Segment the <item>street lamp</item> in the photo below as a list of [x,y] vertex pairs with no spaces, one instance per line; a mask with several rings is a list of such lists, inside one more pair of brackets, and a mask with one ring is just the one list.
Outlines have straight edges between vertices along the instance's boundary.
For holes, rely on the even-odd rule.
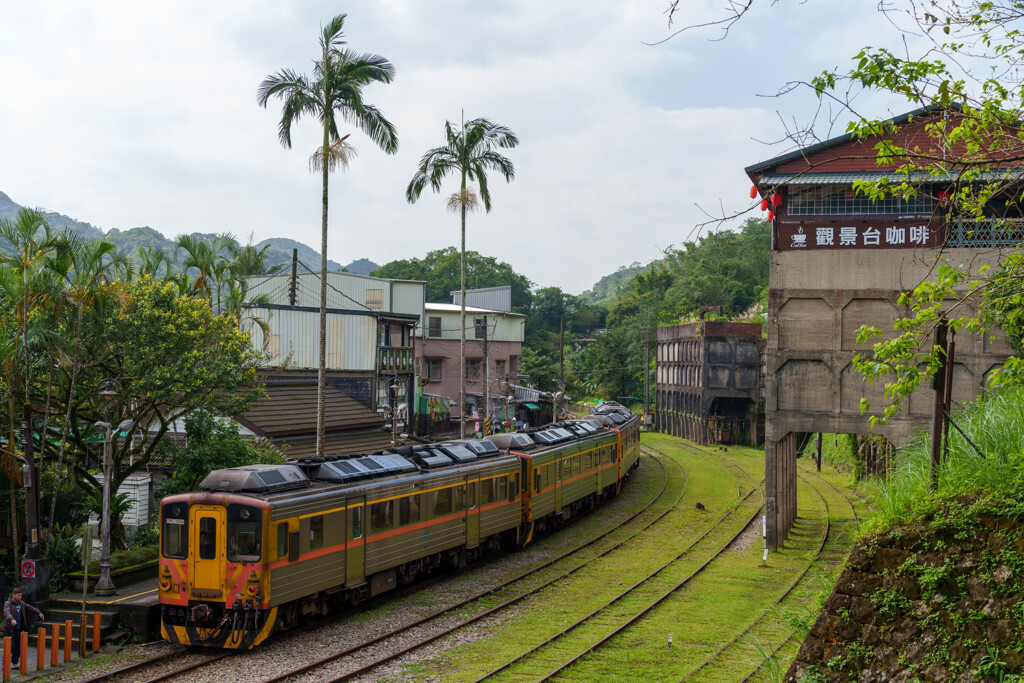
[[[110,486],[112,475],[112,466],[111,447],[113,431],[111,423],[115,412],[122,387],[117,380],[108,377],[97,392],[94,404],[105,412],[106,422],[96,422],[93,427],[104,434],[103,465],[103,496],[101,522],[102,535],[99,579],[94,590],[95,595],[100,596],[114,595],[116,591],[110,576]],[[118,431],[125,431],[132,428],[133,420],[124,420],[117,427]]]

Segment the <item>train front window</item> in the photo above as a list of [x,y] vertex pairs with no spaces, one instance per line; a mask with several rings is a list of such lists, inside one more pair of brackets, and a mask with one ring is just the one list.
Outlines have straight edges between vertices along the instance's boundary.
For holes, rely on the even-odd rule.
[[260,531],[262,527],[260,509],[237,505],[228,505],[228,560],[238,562],[258,562],[261,558]]
[[162,507],[163,522],[162,527],[162,551],[164,557],[183,559],[187,557],[188,541],[188,521],[187,517],[188,511],[188,506],[182,503],[170,503]]

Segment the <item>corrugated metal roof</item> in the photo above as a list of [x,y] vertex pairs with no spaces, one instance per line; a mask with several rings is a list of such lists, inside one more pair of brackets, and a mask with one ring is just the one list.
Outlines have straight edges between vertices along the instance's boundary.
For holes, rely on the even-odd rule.
[[[317,396],[316,383],[296,383],[294,384],[266,385],[267,398],[237,418],[240,422],[259,434],[275,439],[289,435],[316,434]],[[354,429],[381,428],[385,422],[383,417],[340,391],[328,386],[325,393],[325,429],[327,433]]]
[[[759,179],[758,187],[805,186],[828,185],[834,184],[851,185],[857,181],[878,181],[886,179],[894,183],[901,183],[908,180],[908,175],[891,170],[881,171],[816,173],[811,172],[801,173],[776,173],[766,174]],[[985,181],[1018,179],[1024,173],[1024,169],[992,169],[980,173],[971,180]],[[960,174],[937,175],[924,172],[909,175],[909,181],[917,184],[930,182],[941,183],[955,182],[962,179]]]
[[[391,433],[378,429],[374,430],[358,430],[349,432],[325,434],[325,453],[329,455],[368,453],[382,450],[391,446]],[[316,434],[282,438],[274,440],[275,445],[283,449],[288,459],[292,460],[316,456]]]

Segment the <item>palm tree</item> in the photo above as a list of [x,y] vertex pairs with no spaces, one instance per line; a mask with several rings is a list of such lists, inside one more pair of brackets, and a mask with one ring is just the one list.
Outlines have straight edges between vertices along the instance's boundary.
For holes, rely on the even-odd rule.
[[[174,241],[177,249],[186,251],[182,263],[182,270],[187,271],[194,268],[197,272],[192,282],[195,292],[208,300],[210,307],[220,313],[221,290],[227,275],[230,261],[226,258],[225,253],[229,253],[238,246],[233,236],[226,232],[209,241],[194,235],[181,235]],[[216,307],[214,300],[216,294]]]
[[[411,204],[417,200],[428,182],[435,192],[440,192],[443,179],[450,174],[459,174],[461,178],[460,191],[450,196],[447,203],[448,210],[459,213],[461,218],[461,240],[460,263],[461,287],[460,381],[460,437],[465,438],[465,411],[466,273],[465,263],[466,245],[466,214],[478,207],[476,195],[466,183],[476,180],[486,213],[492,210],[486,172],[492,170],[500,172],[509,183],[515,176],[513,162],[495,150],[513,148],[518,145],[518,139],[510,129],[493,123],[482,117],[463,123],[460,131],[447,121],[445,125],[446,145],[428,150],[421,159],[418,168],[406,190],[406,198]],[[485,387],[484,405],[489,407],[489,398]]]
[[375,83],[390,83],[394,77],[394,66],[384,58],[375,54],[359,54],[340,47],[345,44],[342,31],[346,14],[339,14],[320,30],[321,58],[315,61],[312,76],[305,76],[286,68],[269,76],[260,84],[257,98],[259,105],[265,107],[272,96],[284,100],[279,127],[279,139],[284,147],[291,148],[291,128],[293,123],[304,116],[316,117],[323,126],[322,146],[315,151],[310,160],[311,170],[322,172],[322,218],[317,435],[317,456],[324,456],[326,364],[327,227],[328,223],[328,180],[330,171],[346,167],[354,151],[346,141],[349,135],[340,136],[337,123],[338,116],[363,131],[386,153],[393,154],[398,150],[398,138],[394,127],[377,108],[363,101],[362,87]]

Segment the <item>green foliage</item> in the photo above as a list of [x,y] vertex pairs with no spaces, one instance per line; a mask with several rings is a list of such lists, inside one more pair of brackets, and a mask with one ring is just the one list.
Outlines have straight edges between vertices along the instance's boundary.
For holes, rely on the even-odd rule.
[[953,417],[984,455],[980,455],[953,429],[949,435],[949,453],[938,469],[937,490],[930,490],[930,441],[924,438],[897,452],[893,474],[888,482],[878,482],[872,496],[874,513],[864,526],[866,532],[882,531],[907,522],[932,516],[940,509],[945,510],[942,520],[962,520],[964,527],[956,533],[968,533],[971,518],[966,512],[950,517],[950,511],[962,509],[960,501],[968,498],[981,500],[975,505],[993,505],[1003,514],[1024,515],[1024,390],[1013,388],[990,395]]
[[158,544],[159,540],[159,526],[157,521],[151,521],[143,525],[137,527],[128,535],[127,544],[129,548],[137,548],[147,546],[154,546]]
[[80,571],[82,567],[82,548],[77,544],[81,538],[81,532],[68,524],[61,526],[54,526],[49,535],[46,536],[44,552],[50,566],[50,588],[55,592],[65,590],[70,584],[68,574],[76,571]]
[[[121,519],[131,508],[132,502],[128,494],[122,493],[116,493],[112,490],[110,495],[109,512],[111,523],[111,546],[115,548],[126,548],[125,533]],[[102,509],[103,491],[101,487],[92,490],[86,501],[86,510],[90,513],[95,514],[98,519],[102,519]]]
[[[389,262],[371,274],[375,277],[418,280],[426,281],[426,300],[432,303],[452,303],[451,292],[460,290],[460,264],[459,251],[454,247],[447,247],[442,249],[431,251],[422,259],[414,258]],[[525,314],[529,312],[532,300],[532,281],[515,271],[512,266],[493,257],[484,256],[474,251],[466,251],[466,289],[506,286],[512,286],[512,312]]]
[[248,440],[239,435],[237,426],[232,422],[206,411],[192,413],[185,421],[186,444],[174,454],[174,473],[172,478],[161,481],[156,495],[159,499],[171,494],[196,490],[201,481],[213,470],[252,464],[269,464],[285,462],[284,456],[266,440]]

